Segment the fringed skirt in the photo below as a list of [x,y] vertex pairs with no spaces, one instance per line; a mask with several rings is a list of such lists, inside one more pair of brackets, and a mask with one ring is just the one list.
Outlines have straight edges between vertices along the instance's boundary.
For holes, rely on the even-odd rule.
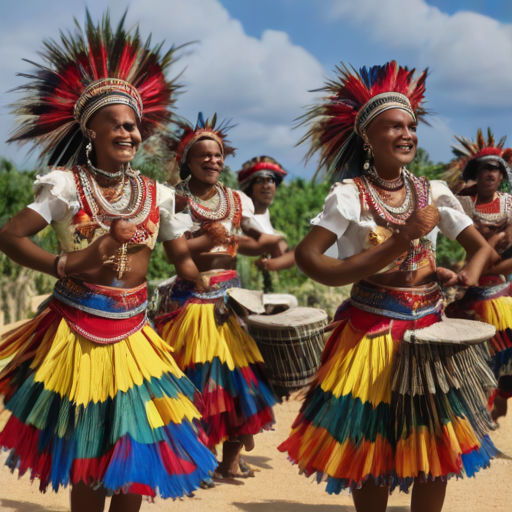
[[201,294],[192,283],[177,278],[168,293],[171,297],[163,299],[169,312],[159,314],[155,321],[156,328],[163,338],[174,350],[174,356],[178,365],[201,393],[204,406],[201,410],[203,414],[203,422],[211,448],[221,442],[247,434],[256,434],[263,429],[270,429],[275,422],[272,407],[276,402],[273,390],[265,374],[264,362],[255,341],[242,326],[238,317],[226,304],[226,292],[229,288],[240,287],[239,280],[235,271],[220,271],[209,280],[213,291]]
[[49,308],[23,326],[0,339],[0,361],[8,361],[0,373],[0,395],[4,395],[5,407],[12,413],[0,436],[0,447],[11,451],[6,463],[22,475],[28,471],[32,478],[39,478],[41,492],[51,486],[56,491],[61,487],[82,481],[89,485],[105,488],[109,494],[121,492],[176,498],[193,491],[217,464],[204,442],[205,436],[198,421],[200,414],[192,402],[195,389],[175,364],[167,344],[146,324],[147,291],[145,285],[135,289],[119,289],[90,285],[65,278],[57,283]]
[[483,348],[451,345],[417,345],[402,341],[406,330],[423,328],[439,321],[442,299],[438,285],[406,289],[378,287],[365,282],[354,285],[351,298],[337,313],[337,320],[342,320],[327,343],[318,375],[294,424],[289,438],[278,447],[308,476],[316,472],[318,481],[328,480],[326,492],[338,493],[345,488],[358,488],[370,478],[378,485],[407,492],[416,477],[423,481],[462,475],[472,476],[481,468],[488,466],[496,450],[487,435],[490,422],[487,406],[487,387],[493,388],[495,381],[486,363]]
[[494,371],[499,384],[499,394],[507,398],[512,397],[512,283],[504,283],[499,276],[488,276],[481,279],[482,286],[468,288],[463,298],[450,304],[446,313],[449,317],[477,320],[491,324],[496,328],[496,335],[489,341],[489,346],[493,360]]

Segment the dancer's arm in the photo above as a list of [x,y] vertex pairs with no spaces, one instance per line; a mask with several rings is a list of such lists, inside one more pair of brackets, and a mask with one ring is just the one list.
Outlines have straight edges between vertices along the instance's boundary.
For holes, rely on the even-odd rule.
[[[25,267],[57,277],[55,273],[55,263],[56,255],[49,253],[32,242],[29,238],[34,236],[48,225],[46,221],[40,214],[29,208],[25,208],[8,222],[0,231],[0,250],[16,263]],[[103,266],[103,258],[113,255],[121,244],[107,234],[99,238],[85,249],[68,253],[65,269],[67,274],[86,272]]]
[[488,264],[493,255],[494,251],[490,245],[485,240],[475,227],[474,225],[470,225],[463,230],[456,239],[466,251],[467,255],[467,263],[464,267],[458,274],[459,275],[458,284],[465,286],[477,286],[481,275]]
[[177,274],[183,279],[195,282],[201,290],[207,289],[207,287],[197,267],[192,258],[186,238],[183,235],[175,239],[163,242],[163,246],[170,262],[175,266]]
[[337,236],[332,232],[320,226],[315,226],[300,243],[295,251],[295,258],[297,265],[304,274],[316,281],[327,286],[341,286],[351,284],[375,274],[387,266],[408,250],[411,240],[421,238],[430,232],[438,222],[439,216],[437,208],[430,205],[420,210],[414,212],[408,220],[405,226],[401,226],[399,230],[383,243],[343,260],[334,259],[323,254],[337,241]]
[[295,265],[295,249],[287,252],[282,256],[275,258],[264,258],[256,262],[256,264],[259,268],[270,271],[278,271],[290,268]]

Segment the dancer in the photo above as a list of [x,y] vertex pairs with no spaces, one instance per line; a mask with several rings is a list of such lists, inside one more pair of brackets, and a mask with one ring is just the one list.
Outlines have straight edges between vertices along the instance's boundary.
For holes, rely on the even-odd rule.
[[449,165],[445,177],[451,188],[459,193],[459,200],[467,215],[471,217],[478,231],[494,245],[502,261],[484,272],[479,282],[479,286],[469,288],[462,299],[451,304],[446,311],[448,316],[479,320],[495,325],[497,332],[489,344],[493,357],[495,374],[500,385],[494,398],[493,420],[505,416],[507,409],[507,400],[512,394],[512,283],[507,282],[506,276],[512,273],[512,196],[508,193],[498,191],[506,184],[511,184],[512,173],[510,167],[512,160],[512,148],[504,148],[505,138],[501,139],[497,144],[489,128],[486,141],[479,128],[475,142],[463,137],[455,137],[461,146],[452,148],[456,157]]
[[[256,343],[245,331],[236,315],[225,303],[227,289],[241,286],[235,268],[238,247],[243,245],[254,248],[259,242],[243,236],[243,231],[251,231],[252,205],[248,199],[218,182],[220,173],[224,166],[224,158],[234,152],[225,139],[226,125],[216,126],[216,115],[211,123],[200,115],[196,127],[184,122],[182,132],[169,139],[168,145],[181,169],[182,182],[177,185],[177,190],[187,198],[188,209],[178,215],[188,228],[189,246],[196,264],[208,279],[212,290],[204,293],[191,283],[178,277],[162,301],[163,307],[155,321],[158,331],[172,347],[179,366],[201,392],[204,403],[203,419],[211,448],[223,442],[223,456],[216,473],[221,477],[253,476],[249,468],[239,472],[239,458],[242,445],[249,451],[254,447],[253,435],[272,426],[274,422],[272,407],[276,402],[273,391],[264,374],[264,363]],[[260,246],[261,253],[272,247]]]
[[[329,494],[350,487],[357,512],[380,512],[386,510],[388,494],[397,487],[407,492],[413,483],[412,512],[436,512],[442,510],[447,479],[453,475],[470,475],[489,465],[494,449],[486,434],[490,421],[486,406],[485,383],[494,381],[485,368],[479,348],[437,344],[421,345],[404,342],[405,331],[430,326],[440,321],[442,297],[435,266],[435,239],[432,231],[436,225],[451,239],[457,239],[468,252],[468,265],[457,275],[446,270],[440,277],[449,282],[476,283],[492,252],[469,218],[458,211],[457,200],[443,183],[415,177],[404,167],[414,159],[417,147],[417,122],[425,112],[422,107],[427,71],[415,82],[412,72],[392,61],[383,66],[361,69],[359,73],[342,65],[338,70],[338,77],[326,85],[327,98],[307,112],[306,121],[314,123],[302,140],[313,143],[307,156],[320,152],[320,165],[341,178],[326,199],[323,212],[312,221],[313,229],[297,247],[296,258],[299,268],[314,280],[333,287],[354,283],[349,301],[338,311],[336,320],[341,321],[327,342],[318,376],[292,428],[291,436],[279,447],[307,476],[316,472],[319,481],[326,477]],[[341,262],[322,254],[337,241]]]
[[[258,225],[259,229],[262,233],[278,235],[271,222],[269,208],[273,201],[278,187],[287,173],[273,158],[266,156],[260,156],[245,162],[238,174],[239,189],[249,196],[253,202],[255,211],[254,218]],[[264,257],[256,262],[260,269],[270,271],[278,271],[290,268],[295,265],[294,250],[289,250],[288,246],[284,240],[280,243],[280,249],[284,254],[273,257]]]
[[[126,32],[123,18],[114,32],[107,13],[101,24],[95,27],[88,13],[85,31],[61,36],[61,45],[45,40],[45,66],[38,66],[14,112],[23,120],[9,141],[38,143],[49,165],[62,166],[35,180],[35,202],[11,219],[0,232],[0,249],[16,263],[58,277],[50,307],[22,327],[4,336],[0,342],[0,359],[9,361],[0,374],[0,393],[11,416],[0,435],[0,447],[10,450],[7,465],[40,480],[40,491],[72,484],[71,511],[103,511],[106,495],[113,495],[110,511],[139,511],[142,495],[176,498],[192,492],[216,465],[198,421],[201,416],[192,403],[195,388],[176,365],[166,344],[149,326],[146,319],[147,298],[146,269],[158,235],[181,276],[202,283],[199,272],[190,257],[184,236],[177,237],[174,225],[174,191],[140,175],[129,166],[143,137],[170,119],[173,93],[178,85],[164,75],[173,59],[174,49],[163,56],[141,40],[138,31]],[[57,257],[34,245],[29,239],[50,223],[64,251]]]

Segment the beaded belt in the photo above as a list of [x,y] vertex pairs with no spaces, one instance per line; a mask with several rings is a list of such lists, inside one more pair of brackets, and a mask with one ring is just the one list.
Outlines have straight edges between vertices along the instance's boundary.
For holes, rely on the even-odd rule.
[[115,343],[133,334],[143,328],[147,322],[147,287],[145,283],[135,288],[129,289],[108,287],[86,283],[76,279],[66,277],[57,282],[54,289],[52,302],[49,307],[65,318],[69,326],[79,334],[94,342],[105,344]]
[[[469,303],[492,299],[511,295],[512,287],[512,283],[508,282],[503,283],[501,279],[497,278],[494,282],[491,280],[486,280],[486,286],[469,287],[460,302],[466,305],[469,305]],[[482,279],[479,283],[483,284]]]
[[184,280],[178,277],[173,284],[171,292],[171,300],[177,302],[182,305],[186,302],[198,302],[202,303],[215,302],[220,298],[225,296],[228,289],[233,288],[241,288],[240,280],[236,271],[230,270],[221,270],[210,276],[210,284],[211,290],[207,292],[200,292],[196,287],[194,283],[189,281]]
[[405,288],[398,288],[375,285],[366,281],[362,281],[353,285],[351,293],[350,304],[359,309],[367,312],[401,320],[415,320],[434,313],[441,314],[443,303],[443,299],[440,287],[437,283],[417,287]]

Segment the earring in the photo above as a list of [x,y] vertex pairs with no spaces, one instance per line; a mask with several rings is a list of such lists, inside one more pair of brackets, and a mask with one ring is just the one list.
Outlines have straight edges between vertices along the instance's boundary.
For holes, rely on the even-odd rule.
[[86,146],[86,151],[85,151],[87,163],[90,168],[93,168],[93,166],[90,160],[89,156],[92,151],[92,143],[89,139],[89,143]]
[[371,161],[373,157],[373,154],[372,149],[369,143],[365,141],[364,148],[363,148],[366,152],[366,160],[364,163],[363,167],[364,171],[369,169],[371,165]]

